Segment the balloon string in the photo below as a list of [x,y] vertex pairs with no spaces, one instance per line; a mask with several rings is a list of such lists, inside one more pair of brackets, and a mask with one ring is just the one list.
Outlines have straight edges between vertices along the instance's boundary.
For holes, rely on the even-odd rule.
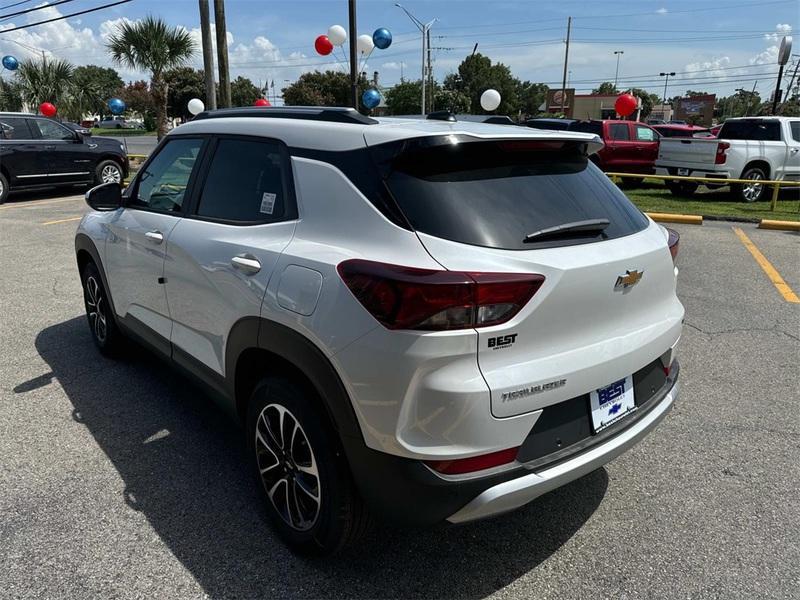
[[360,79],[360,73],[364,70],[371,55],[374,51],[375,47],[373,46],[368,54],[367,54],[359,68],[359,74],[358,79]]

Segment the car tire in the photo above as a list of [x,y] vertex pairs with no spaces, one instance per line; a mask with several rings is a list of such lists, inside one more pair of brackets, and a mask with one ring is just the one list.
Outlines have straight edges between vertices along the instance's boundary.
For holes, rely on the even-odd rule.
[[271,523],[279,536],[294,552],[305,555],[330,555],[356,542],[370,528],[371,518],[356,489],[335,432],[327,424],[311,394],[293,381],[282,377],[267,377],[260,381],[250,398],[246,420],[246,431],[249,454],[255,475],[265,493],[265,502]]
[[699,186],[697,183],[684,181],[667,180],[666,184],[670,192],[674,195],[680,197],[690,197],[694,195]]
[[7,178],[0,172],[0,204],[3,204],[8,196],[10,190]]
[[124,347],[124,338],[116,324],[110,300],[97,267],[93,262],[89,262],[85,266],[81,274],[84,296],[84,303],[93,341],[101,353],[108,357],[116,357],[120,356]]
[[121,185],[123,184],[123,174],[122,169],[116,161],[112,160],[104,160],[99,163],[95,172],[95,185],[99,185],[104,183],[115,182]]
[[[762,184],[752,183],[754,184],[731,184],[731,191],[734,197],[744,202],[752,203],[762,200],[767,191],[767,187]],[[749,167],[743,173],[740,179],[747,179],[755,181],[768,179],[765,172],[761,167]]]

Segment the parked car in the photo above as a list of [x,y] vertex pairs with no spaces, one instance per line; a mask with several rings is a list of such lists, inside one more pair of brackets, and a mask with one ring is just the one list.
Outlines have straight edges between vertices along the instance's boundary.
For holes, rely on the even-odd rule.
[[91,128],[84,127],[84,126],[76,123],[65,121],[60,121],[62,125],[63,125],[75,132],[85,136],[91,136],[92,134]]
[[688,125],[662,124],[664,125],[654,125],[653,129],[658,132],[661,137],[692,137],[696,135],[710,135],[709,129],[698,126]]
[[0,113],[0,204],[5,201],[10,191],[60,186],[91,185],[107,182],[122,182],[128,174],[128,156],[117,140],[87,137],[54,120],[32,114],[16,113]]
[[568,130],[572,124],[577,121],[573,119],[559,118],[537,118],[539,117],[526,120],[519,124],[530,127],[547,130]]
[[648,119],[647,122],[648,125],[659,125],[666,124],[666,121],[663,119],[654,118],[652,119]]
[[137,128],[135,124],[128,121],[123,117],[117,116],[105,116],[97,125],[98,128],[109,129],[132,129]]
[[[746,184],[730,184],[732,193],[743,201],[752,202],[762,200],[768,188],[757,182],[770,179],[800,181],[800,118],[780,117],[749,117],[725,120],[716,138],[666,139],[662,140],[656,167],[656,174],[715,178],[720,180],[720,186],[713,184],[707,187],[723,187],[725,179],[745,179],[754,182]],[[699,188],[698,182],[675,180],[666,182],[675,195],[691,195]]]
[[99,351],[114,356],[129,335],[200,381],[244,428],[251,465],[276,531],[296,552],[330,553],[357,539],[375,514],[409,524],[462,523],[506,512],[593,470],[630,448],[661,421],[678,396],[678,363],[673,359],[685,312],[675,293],[677,236],[648,218],[587,158],[601,146],[596,136],[461,121],[372,119],[348,108],[242,108],[206,112],[168,134],[123,193],[117,184],[100,185],[86,195],[91,211],[80,222],[75,241],[89,329]]
[[680,125],[688,125],[687,121],[678,119],[672,119],[667,122],[667,124]]
[[603,171],[614,171],[636,173],[653,173],[659,145],[659,134],[651,127],[641,122],[621,120],[589,120],[570,123],[569,130],[596,134],[603,141],[604,147],[594,155],[593,159]]

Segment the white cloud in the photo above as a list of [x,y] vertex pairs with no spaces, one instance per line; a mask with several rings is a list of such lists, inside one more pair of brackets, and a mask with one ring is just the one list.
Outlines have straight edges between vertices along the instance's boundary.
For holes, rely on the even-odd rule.
[[664,15],[668,13],[668,9],[664,7],[660,8],[656,11],[657,14]]
[[401,68],[401,63],[396,61],[392,61],[390,62],[386,62],[381,65],[382,69],[387,70],[391,70],[393,71],[402,69]]
[[768,41],[775,42],[779,42],[783,37],[783,36],[791,34],[792,30],[792,26],[788,24],[782,24],[780,23],[776,25],[774,33],[768,33],[764,35],[764,39]]

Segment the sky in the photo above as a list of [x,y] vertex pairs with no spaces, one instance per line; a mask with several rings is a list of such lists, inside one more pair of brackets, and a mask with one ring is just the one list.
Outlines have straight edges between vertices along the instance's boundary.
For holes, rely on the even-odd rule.
[[[570,86],[585,94],[604,81],[613,81],[619,56],[619,87],[641,87],[663,96],[664,79],[659,72],[677,72],[669,81],[668,97],[692,90],[728,95],[737,88],[756,89],[764,98],[772,93],[777,75],[777,51],[782,37],[797,28],[800,17],[800,0],[607,0],[599,3],[582,0],[404,0],[403,5],[423,23],[436,19],[431,30],[435,76],[439,81],[452,72],[477,43],[478,51],[509,66],[518,78],[560,87],[563,72],[567,17],[573,17],[568,69]],[[348,25],[347,0],[225,0],[231,76],[245,75],[259,85],[274,80],[276,92],[304,72],[320,69],[345,69],[342,51],[323,58],[315,53],[313,40],[334,24]],[[20,59],[42,54],[66,59],[77,65],[113,66],[103,44],[123,19],[134,21],[148,14],[164,18],[169,24],[186,28],[200,43],[198,2],[194,0],[139,0],[55,22],[17,30],[13,28],[107,4],[114,0],[69,0],[54,7],[37,0],[0,0],[0,55],[10,54]],[[401,80],[421,77],[421,33],[393,0],[357,0],[358,34],[371,34],[377,27],[386,27],[394,34],[391,48],[374,51],[364,68],[370,75],[377,69],[381,86],[391,86]],[[147,75],[116,67],[125,80],[145,79]],[[27,14],[8,17],[11,12],[43,7]],[[203,67],[199,48],[192,65]],[[800,38],[794,51],[800,59]]]

